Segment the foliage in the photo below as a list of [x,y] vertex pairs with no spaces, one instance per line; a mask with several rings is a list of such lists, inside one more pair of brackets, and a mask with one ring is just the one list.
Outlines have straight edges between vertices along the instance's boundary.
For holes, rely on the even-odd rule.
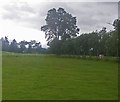
[[29,41],[29,42],[24,40],[19,42],[19,44],[14,38],[13,40],[10,44],[10,42],[8,38],[7,37],[3,38],[3,36],[0,40],[2,43],[2,51],[12,52],[21,53],[47,53],[46,49],[44,48],[42,48],[41,43],[34,40]]
[[[104,27],[99,31],[97,31],[97,30],[90,33],[85,33],[78,36],[75,35],[77,34],[74,31],[74,35],[70,30],[69,32],[65,32],[68,28],[72,30],[77,31],[74,29],[77,29],[75,25],[76,25],[76,18],[72,17],[72,15],[68,13],[61,8],[57,9],[59,10],[53,9],[49,10],[47,16],[46,21],[47,25],[41,27],[42,30],[45,31],[45,35],[48,36],[51,38],[47,38],[52,41],[48,41],[49,47],[48,49],[45,49],[41,47],[41,43],[34,40],[29,41],[31,42],[25,41],[25,40],[18,43],[17,42],[15,39],[10,43],[8,38],[5,35],[5,38],[1,38],[0,40],[2,43],[2,49],[3,51],[25,53],[47,53],[61,55],[80,55],[97,56],[101,54],[107,56],[118,56],[120,51],[120,46],[118,46],[120,40],[119,39],[120,34],[118,34],[119,30],[120,21],[119,19],[115,19],[112,25],[113,27],[114,25],[115,30],[107,32],[106,27]],[[68,26],[67,24],[68,20],[70,24]],[[67,33],[69,36],[68,38],[66,35]],[[55,36],[54,37],[50,37],[51,36]],[[72,36],[76,36],[77,37],[74,37]],[[61,39],[58,38],[62,37],[61,38]],[[58,16],[53,16],[56,15]],[[73,30],[72,28],[73,26]],[[56,29],[58,30],[55,30]]]
[[114,29],[118,30],[119,29],[120,31],[120,17],[119,19],[115,19],[113,23]]
[[2,43],[2,50],[4,51],[8,51],[9,49],[9,42],[7,37],[5,35],[5,38],[2,38],[0,39]]
[[118,34],[116,30],[108,32],[107,33],[105,28],[104,28],[98,32],[94,32],[82,34],[76,38],[72,39],[64,40],[66,41],[58,40],[53,40],[51,43],[50,49],[51,53],[57,54],[61,54],[76,55],[81,55],[98,56],[100,54],[102,54],[106,56],[118,56]]
[[49,46],[50,44],[50,43],[53,39],[57,38],[56,39],[60,40],[61,37],[61,40],[65,40],[71,38],[76,37],[79,31],[79,29],[76,25],[76,17],[74,17],[70,14],[66,12],[63,8],[59,8],[57,11],[54,7],[53,9],[50,9],[47,14],[47,16],[45,20],[46,21],[46,25],[42,26],[41,29],[41,30],[45,32],[45,38],[47,38],[48,44]]
[[106,27],[104,27],[99,31],[94,31],[90,33],[85,33],[78,36],[77,35],[79,32],[79,30],[77,26],[76,25],[76,17],[74,17],[70,14],[66,12],[63,8],[59,8],[57,11],[55,8],[48,10],[47,16],[45,20],[46,21],[46,25],[42,26],[41,29],[41,30],[45,32],[45,38],[47,38],[48,44],[50,46],[49,51],[51,53],[59,55],[61,54],[76,55],[82,55],[97,56],[101,54],[108,56],[118,56],[118,43],[119,43],[117,31],[119,30],[120,21],[119,19],[115,19],[112,25],[112,27],[113,25],[115,30],[107,32]]
[[14,39],[9,46],[10,46],[9,49],[10,47],[9,51],[12,52],[18,52],[18,48],[17,41]]

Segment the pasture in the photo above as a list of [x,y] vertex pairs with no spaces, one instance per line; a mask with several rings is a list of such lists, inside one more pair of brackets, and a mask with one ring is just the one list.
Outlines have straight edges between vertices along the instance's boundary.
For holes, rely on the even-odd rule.
[[118,63],[113,61],[91,60],[80,59],[72,58],[66,58],[54,56],[44,55],[37,55],[33,54],[29,55],[25,54],[24,55],[20,54],[3,54],[2,62],[3,66],[2,65],[2,70],[3,80],[2,78],[3,85],[2,89],[3,91],[3,95],[2,93],[3,100],[113,100],[118,99]]

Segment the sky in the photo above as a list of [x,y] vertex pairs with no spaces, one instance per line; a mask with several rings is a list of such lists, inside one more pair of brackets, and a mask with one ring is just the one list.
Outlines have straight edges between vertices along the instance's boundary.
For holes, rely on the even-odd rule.
[[47,11],[53,8],[59,9],[57,8],[61,7],[64,8],[66,12],[70,13],[71,15],[76,17],[77,21],[77,25],[80,29],[80,34],[85,33],[86,33],[98,30],[98,31],[102,29],[102,27],[106,27],[108,31],[111,30],[113,30],[113,27],[107,23],[113,23],[113,22],[117,17],[118,19],[118,0],[83,0],[85,1],[79,0],[62,0],[58,2],[58,0],[0,0],[0,38],[6,36],[11,40],[16,39],[18,42],[24,40],[28,41],[33,40],[41,41],[42,47],[46,48],[47,46],[47,42],[46,41],[44,32],[41,31],[40,27],[46,24],[45,20],[47,13]]

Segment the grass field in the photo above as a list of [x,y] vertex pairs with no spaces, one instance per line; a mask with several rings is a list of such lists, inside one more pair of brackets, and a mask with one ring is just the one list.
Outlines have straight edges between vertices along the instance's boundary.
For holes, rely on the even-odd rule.
[[[2,101],[2,57],[1,46],[0,47],[0,101]],[[0,45],[1,45],[1,44],[0,43]]]
[[41,55],[9,55],[3,54],[3,65],[2,69],[3,77],[3,100],[15,100],[13,99],[20,100],[53,100],[51,99],[58,100],[73,100],[71,99],[80,100],[113,100],[118,98],[118,66],[117,62],[103,61],[92,60],[88,60],[69,58],[62,58],[53,56]]

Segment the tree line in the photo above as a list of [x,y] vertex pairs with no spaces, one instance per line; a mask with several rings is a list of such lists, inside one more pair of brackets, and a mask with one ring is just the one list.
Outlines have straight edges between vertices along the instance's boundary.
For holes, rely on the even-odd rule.
[[104,27],[99,31],[94,31],[91,33],[86,33],[79,35],[78,36],[80,29],[77,27],[76,22],[77,22],[76,17],[73,17],[70,13],[66,12],[63,8],[59,8],[57,9],[53,8],[48,11],[45,21],[46,21],[46,25],[41,26],[41,31],[45,32],[45,38],[47,39],[49,48],[49,52],[54,54],[61,55],[59,54],[77,55],[93,55],[98,56],[96,55],[102,54],[108,56],[118,56],[118,41],[119,43],[118,31],[120,27],[120,19],[116,19],[111,25],[115,27],[114,28],[115,30],[107,32],[106,29],[106,27]]
[[58,55],[62,54],[75,55],[86,55],[97,56],[101,54],[105,55],[106,56],[118,56],[118,34],[116,30],[115,31],[111,31],[109,32],[103,31],[103,32],[101,31],[97,32],[97,31],[90,33],[86,33],[79,36],[77,38],[65,40],[64,41],[62,40],[55,39],[52,41],[49,49],[51,53],[58,54]]
[[28,42],[28,41],[23,40],[23,41],[18,42],[14,39],[10,42],[8,38],[8,37],[5,36],[3,39],[3,36],[0,40],[2,43],[2,51],[12,52],[19,53],[45,53],[46,51],[46,49],[44,48],[42,48],[41,43],[36,41],[37,40],[32,40]]
[[119,35],[118,33],[120,29],[120,19],[115,19],[113,23],[110,25],[114,26],[114,30],[112,31],[107,32],[106,27],[101,28],[100,32],[99,30],[98,32],[97,30],[90,33],[86,33],[79,35],[80,28],[76,25],[77,19],[76,21],[76,17],[73,17],[70,13],[66,12],[63,8],[59,8],[57,9],[53,8],[48,11],[45,19],[46,23],[45,25],[41,26],[41,31],[45,32],[45,37],[48,43],[46,44],[50,47],[48,49],[42,48],[41,43],[34,40],[31,40],[30,42],[23,40],[25,41],[20,41],[18,44],[17,41],[15,39],[11,42],[9,41],[7,37],[3,38],[0,39],[0,40],[2,43],[2,50],[5,51],[23,53],[47,53],[61,55],[66,55],[64,54],[71,55],[84,55],[97,56],[101,54],[102,54],[106,56],[118,56],[118,55],[120,51],[120,46],[118,46],[119,42]]

